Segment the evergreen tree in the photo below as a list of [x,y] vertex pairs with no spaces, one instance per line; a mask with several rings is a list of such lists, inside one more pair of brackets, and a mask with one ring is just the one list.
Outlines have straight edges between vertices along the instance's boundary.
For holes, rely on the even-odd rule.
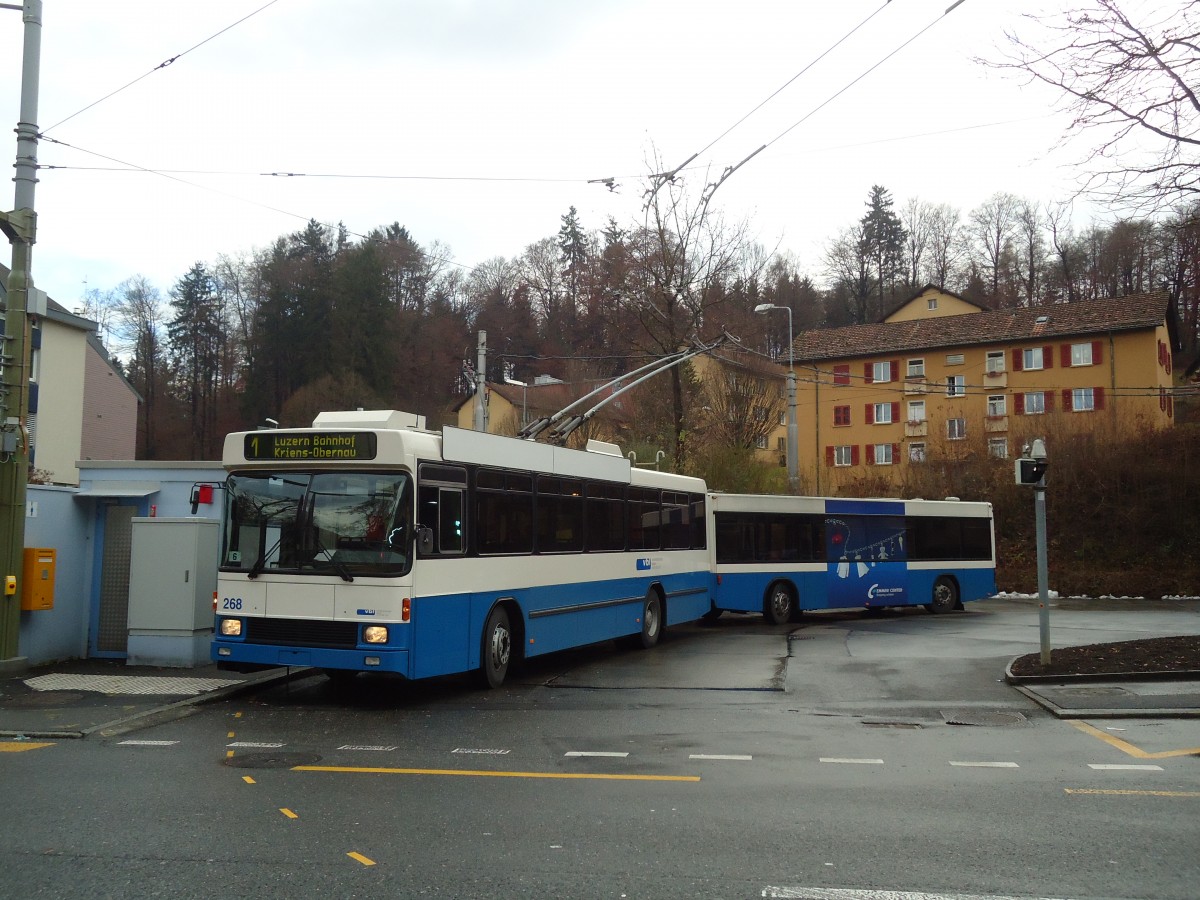
[[212,277],[203,263],[198,262],[170,289],[171,305],[176,317],[167,323],[167,335],[176,377],[175,394],[187,407],[192,459],[210,458],[215,451],[217,439],[215,431],[217,389],[219,384],[222,337],[220,301]]
[[895,297],[897,282],[903,280],[905,269],[905,254],[906,232],[899,218],[893,210],[893,200],[889,192],[883,186],[873,185],[867,203],[868,211],[861,220],[861,247],[863,255],[871,261],[878,290],[878,308],[875,316],[881,316]]

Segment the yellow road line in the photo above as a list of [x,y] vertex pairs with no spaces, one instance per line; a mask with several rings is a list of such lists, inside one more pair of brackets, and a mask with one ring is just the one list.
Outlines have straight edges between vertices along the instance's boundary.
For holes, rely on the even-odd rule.
[[256,784],[256,781],[250,776],[247,775],[242,777],[243,781],[248,784]]
[[1149,753],[1115,736],[1100,730],[1080,720],[1065,720],[1071,725],[1084,733],[1097,738],[1131,756],[1141,759],[1162,759],[1194,755],[1200,755],[1200,748],[1196,748]]
[[13,742],[0,742],[0,752],[20,752],[53,746],[54,742],[39,742],[15,741]]
[[1200,792],[1184,791],[1165,791],[1118,789],[1074,789],[1066,788],[1065,793],[1070,794],[1093,795],[1143,796],[1200,798]]
[[290,819],[298,819],[298,815],[291,810],[287,808],[280,808],[279,811],[285,816]]
[[302,765],[293,767],[291,771],[372,774],[427,775],[488,777],[564,779],[618,780],[629,781],[697,782],[702,779],[698,776],[680,776],[658,775],[580,773],[532,772],[440,769],[326,766]]
[[376,862],[363,855],[356,852],[348,852],[347,855],[365,866],[372,866],[376,865]]

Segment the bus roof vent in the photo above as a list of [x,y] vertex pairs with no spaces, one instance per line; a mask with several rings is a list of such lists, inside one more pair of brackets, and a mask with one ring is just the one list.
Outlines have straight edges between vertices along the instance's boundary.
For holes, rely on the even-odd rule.
[[360,410],[351,411],[336,411],[319,413],[313,421],[313,427],[317,429],[364,428],[391,430],[406,428],[425,429],[425,416],[394,410]]
[[587,452],[604,454],[619,457],[623,456],[619,446],[614,443],[593,439],[589,439],[586,445]]

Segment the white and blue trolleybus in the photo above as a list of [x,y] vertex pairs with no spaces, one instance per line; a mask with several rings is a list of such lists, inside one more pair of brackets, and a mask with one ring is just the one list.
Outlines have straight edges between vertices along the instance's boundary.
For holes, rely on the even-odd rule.
[[823,498],[709,493],[707,506],[715,614],[725,610],[763,613],[769,622],[780,624],[796,618],[804,610],[895,607],[919,605],[936,614],[962,608],[963,602],[995,595],[995,542],[991,504],[983,502]]
[[475,671],[486,685],[498,686],[516,659],[617,638],[647,649],[656,643],[664,626],[697,619],[712,609],[703,480],[634,468],[615,445],[591,440],[584,451],[455,428],[427,431],[422,417],[393,410],[321,413],[310,428],[257,430],[227,435],[222,460],[227,473],[212,659],[233,666],[315,666],[335,677],[363,671],[387,671],[412,679]]

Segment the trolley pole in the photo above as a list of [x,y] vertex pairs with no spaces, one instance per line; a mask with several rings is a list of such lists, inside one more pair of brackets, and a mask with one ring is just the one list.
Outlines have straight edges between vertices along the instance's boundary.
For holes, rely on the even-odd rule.
[[23,5],[1,4],[2,8],[21,10],[24,27],[22,74],[15,171],[15,210],[0,214],[0,227],[12,245],[12,262],[7,287],[3,337],[0,341],[0,513],[0,577],[3,581],[3,593],[0,597],[0,669],[6,663],[19,668],[18,647],[20,616],[19,580],[22,576],[28,452],[26,425],[29,362],[30,328],[27,313],[33,283],[31,275],[32,248],[37,233],[34,200],[36,178],[37,120],[42,16],[42,0],[24,0]]

